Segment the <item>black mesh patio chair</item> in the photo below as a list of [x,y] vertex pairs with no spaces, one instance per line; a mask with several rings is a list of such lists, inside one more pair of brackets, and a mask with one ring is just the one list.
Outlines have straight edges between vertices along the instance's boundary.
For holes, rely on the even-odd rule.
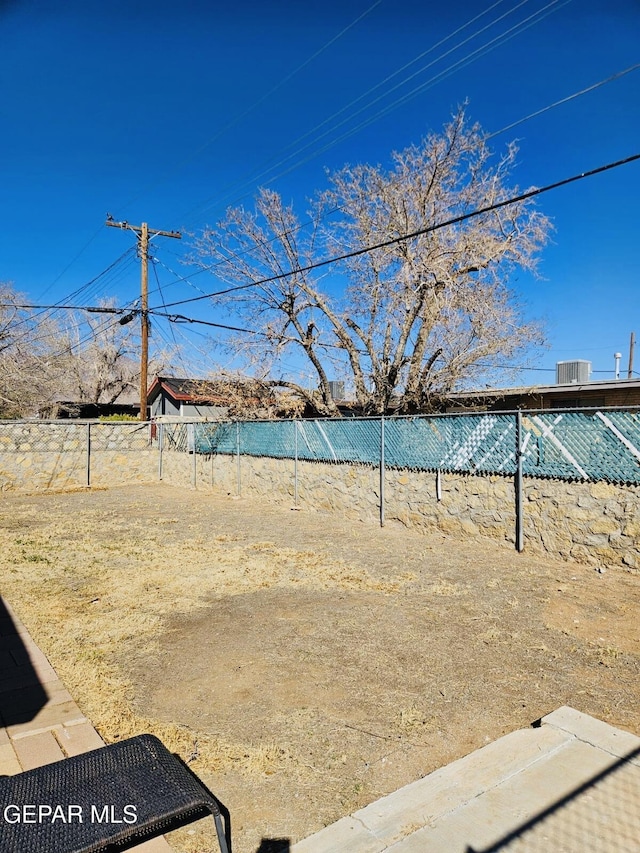
[[136,737],[12,776],[0,777],[0,853],[113,853],[127,849],[208,815],[213,816],[220,853],[230,853],[230,828],[228,812],[178,757],[174,755],[153,735],[141,735]]

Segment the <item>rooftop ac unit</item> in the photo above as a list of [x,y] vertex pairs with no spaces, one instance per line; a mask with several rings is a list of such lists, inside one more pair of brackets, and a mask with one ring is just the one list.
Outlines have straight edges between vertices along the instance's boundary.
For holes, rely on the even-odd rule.
[[331,395],[334,401],[341,401],[345,399],[345,385],[344,381],[330,381],[329,384]]
[[591,362],[586,360],[574,360],[572,361],[561,361],[556,363],[556,384],[564,385],[565,384],[581,384],[588,383],[591,371]]

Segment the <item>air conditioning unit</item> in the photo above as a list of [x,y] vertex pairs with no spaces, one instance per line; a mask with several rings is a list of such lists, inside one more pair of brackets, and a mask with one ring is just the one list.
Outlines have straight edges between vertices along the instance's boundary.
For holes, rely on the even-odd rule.
[[562,385],[569,384],[583,384],[589,382],[591,371],[591,362],[586,360],[574,360],[572,361],[561,361],[556,363],[556,384]]
[[345,399],[344,381],[330,381],[329,384],[331,395],[334,401],[341,401]]

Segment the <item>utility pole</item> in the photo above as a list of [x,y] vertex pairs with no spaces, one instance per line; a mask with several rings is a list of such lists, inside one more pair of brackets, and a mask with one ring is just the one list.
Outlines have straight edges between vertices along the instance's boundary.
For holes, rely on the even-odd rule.
[[147,421],[148,357],[149,320],[148,311],[148,250],[150,237],[160,236],[181,239],[181,232],[150,229],[145,221],[139,226],[132,225],[126,221],[117,222],[108,214],[105,224],[111,227],[117,227],[124,230],[131,230],[136,234],[138,242],[138,252],[141,262],[141,306],[140,310],[141,326],[140,392],[140,420]]
[[633,376],[634,350],[635,346],[635,335],[633,330],[630,335],[629,353],[628,372],[627,378],[632,380]]

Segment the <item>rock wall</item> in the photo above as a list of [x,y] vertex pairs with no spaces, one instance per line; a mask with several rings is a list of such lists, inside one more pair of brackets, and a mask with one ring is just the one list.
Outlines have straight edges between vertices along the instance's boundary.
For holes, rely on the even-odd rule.
[[[209,490],[218,494],[241,495],[308,509],[380,523],[380,479],[378,469],[372,466],[298,461],[296,482],[294,461],[242,456],[211,456],[165,450],[160,458],[155,438],[146,424],[92,424],[89,446],[87,440],[87,425],[47,424],[17,424],[0,428],[0,491],[62,490],[87,486],[87,475],[92,487],[107,487],[130,483],[162,483]],[[524,547],[564,558],[602,566],[615,565],[640,570],[640,486],[524,478]],[[515,542],[515,495],[513,477],[442,473],[438,485],[435,473],[386,469],[384,481],[384,519],[420,529],[438,530],[453,536],[489,536]],[[87,472],[87,446],[90,452]]]
[[[524,477],[523,522],[526,548],[594,565],[616,565],[640,570],[640,486],[533,479]],[[455,536],[488,536],[515,542],[515,490],[513,477],[441,473],[439,499],[436,473],[386,469],[384,482],[385,519],[419,529],[436,530]],[[163,482],[211,489],[218,493],[247,496],[294,505],[296,488],[294,461],[241,456],[239,470],[235,456],[198,456],[195,460],[182,454],[164,453]],[[366,466],[297,461],[297,502],[302,508],[375,522],[380,520],[380,481],[378,469]]]
[[148,425],[117,423],[91,424],[90,431],[87,424],[43,423],[13,423],[0,425],[0,491],[22,491],[61,490],[91,486],[106,487],[124,483],[149,483],[158,481],[158,451],[151,438]]

